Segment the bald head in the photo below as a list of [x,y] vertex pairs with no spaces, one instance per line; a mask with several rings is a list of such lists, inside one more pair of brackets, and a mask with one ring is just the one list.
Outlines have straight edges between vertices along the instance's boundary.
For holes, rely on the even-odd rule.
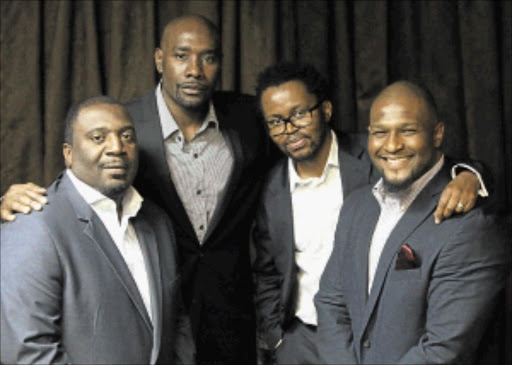
[[193,30],[203,34],[214,39],[217,49],[220,50],[220,37],[218,29],[214,23],[204,16],[192,14],[194,15],[185,15],[171,20],[165,27],[160,40],[160,48],[164,48],[169,38],[176,38],[181,33]]
[[387,106],[387,110],[390,110],[391,105],[401,105],[407,111],[414,111],[421,120],[428,122],[432,127],[438,123],[438,116],[437,109],[434,98],[429,91],[409,81],[397,81],[383,89],[378,95],[372,104],[370,115],[370,120],[375,120],[379,118],[383,110],[383,106]]

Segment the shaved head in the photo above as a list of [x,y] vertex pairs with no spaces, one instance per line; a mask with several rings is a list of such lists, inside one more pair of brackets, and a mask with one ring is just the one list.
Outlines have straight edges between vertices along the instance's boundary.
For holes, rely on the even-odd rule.
[[165,47],[166,41],[169,37],[176,37],[180,33],[187,29],[192,27],[196,27],[200,29],[210,36],[214,39],[218,50],[220,53],[220,37],[218,29],[216,25],[212,21],[205,17],[200,15],[193,14],[191,15],[187,15],[181,16],[170,21],[165,27],[162,34],[160,41],[160,48]]
[[417,85],[411,82],[402,80],[393,83],[382,90],[375,99],[372,104],[370,115],[370,120],[378,119],[379,115],[375,115],[381,111],[380,105],[398,103],[407,105],[411,108],[417,108],[422,119],[432,125],[438,124],[438,116],[437,109],[434,98],[428,90]]

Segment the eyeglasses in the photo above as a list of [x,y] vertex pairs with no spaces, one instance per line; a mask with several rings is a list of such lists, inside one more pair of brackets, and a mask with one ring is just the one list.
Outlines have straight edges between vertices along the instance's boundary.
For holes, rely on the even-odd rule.
[[312,107],[308,109],[299,109],[295,111],[287,118],[279,117],[270,120],[266,120],[267,125],[271,136],[278,136],[284,134],[286,130],[287,123],[291,124],[298,129],[306,127],[310,125],[313,120],[312,115],[314,110],[318,108],[324,101],[320,101]]

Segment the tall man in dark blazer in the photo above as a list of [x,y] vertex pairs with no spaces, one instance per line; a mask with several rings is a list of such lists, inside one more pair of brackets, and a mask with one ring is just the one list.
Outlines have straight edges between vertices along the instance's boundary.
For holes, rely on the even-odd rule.
[[[333,107],[327,95],[327,82],[313,67],[296,64],[283,64],[269,67],[258,76],[257,98],[271,138],[288,157],[280,161],[270,173],[266,182],[253,236],[257,255],[254,267],[257,291],[256,300],[259,324],[268,348],[275,351],[276,362],[284,364],[321,363],[318,357],[316,329],[317,321],[313,298],[318,288],[321,275],[331,251],[339,212],[346,197],[357,188],[374,182],[381,176],[373,167],[366,151],[366,137],[362,135],[335,133],[329,126]],[[472,189],[462,194],[472,205],[476,196],[477,179],[473,177]]]
[[[189,322],[182,321],[183,307],[179,313],[181,301],[174,232],[170,221],[162,210],[142,198],[131,185],[137,170],[137,143],[133,125],[123,105],[109,97],[95,97],[78,104],[70,110],[66,123],[66,133],[63,151],[68,169],[60,175],[48,190],[49,203],[43,211],[20,217],[14,222],[3,224],[1,231],[1,344],[0,359],[2,363],[89,363],[124,364],[193,362],[193,340]],[[182,355],[177,358],[174,349]]]
[[479,207],[462,216],[456,216],[436,226],[431,217],[441,191],[449,180],[449,164],[445,159],[441,149],[444,127],[438,120],[434,100],[428,92],[412,83],[401,81],[388,86],[375,100],[371,109],[368,148],[373,163],[383,177],[377,184],[354,191],[344,203],[336,233],[334,249],[321,280],[320,287],[315,299],[318,315],[319,352],[323,363],[379,363],[388,364],[471,363],[483,333],[493,312],[493,305],[505,283],[510,263],[510,247],[506,244],[499,225]]
[[[169,215],[175,227],[181,267],[185,304],[190,313],[197,346],[198,363],[256,363],[253,288],[249,254],[249,230],[252,223],[263,176],[275,157],[269,157],[269,143],[263,126],[257,122],[252,97],[228,92],[213,92],[220,73],[221,55],[220,36],[216,27],[206,18],[199,16],[183,16],[172,21],[165,27],[159,47],[155,51],[155,65],[162,78],[156,88],[141,98],[128,103],[127,108],[133,120],[139,141],[140,159],[139,171],[134,184],[144,198],[154,201]],[[29,212],[30,208],[40,209],[46,198],[36,195],[45,191],[31,184],[12,186],[5,196],[1,209],[2,219],[14,219],[13,211]]]

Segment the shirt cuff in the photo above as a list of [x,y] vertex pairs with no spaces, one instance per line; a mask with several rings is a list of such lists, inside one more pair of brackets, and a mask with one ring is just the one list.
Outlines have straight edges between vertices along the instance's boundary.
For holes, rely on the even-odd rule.
[[488,197],[489,195],[482,178],[480,173],[475,169],[471,166],[463,163],[458,163],[453,166],[451,170],[451,176],[453,180],[456,176],[457,174],[457,168],[462,168],[470,171],[474,173],[477,177],[480,183],[480,187],[478,191],[478,195],[482,197]]

